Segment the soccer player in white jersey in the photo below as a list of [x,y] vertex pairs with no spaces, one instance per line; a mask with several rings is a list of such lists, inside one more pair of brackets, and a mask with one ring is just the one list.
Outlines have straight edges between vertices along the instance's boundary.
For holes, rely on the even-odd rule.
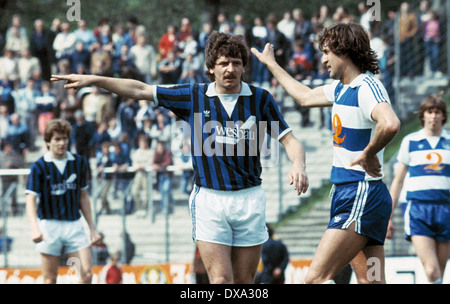
[[[332,283],[336,274],[350,262],[360,283],[385,283],[384,268],[384,241],[391,212],[391,199],[387,188],[381,180],[383,176],[382,168],[384,147],[389,143],[399,130],[400,122],[390,105],[390,100],[381,82],[370,75],[378,73],[379,67],[375,52],[371,50],[368,35],[360,25],[354,23],[333,25],[325,29],[319,37],[319,46],[323,53],[322,62],[328,69],[331,78],[336,80],[330,84],[312,89],[295,80],[275,62],[272,45],[267,44],[262,53],[252,48],[253,53],[267,66],[274,76],[287,91],[302,107],[325,107],[332,106],[333,144],[333,165],[331,175],[331,181],[334,186],[329,225],[322,238],[305,279],[305,283]],[[377,270],[372,269],[369,276],[367,260]]]
[[[430,95],[423,100],[420,106],[419,115],[423,129],[408,135],[403,139],[398,156],[398,167],[390,191],[393,202],[393,210],[397,205],[406,175],[409,173],[408,182],[406,189],[407,207],[404,214],[405,222],[405,238],[412,243],[418,256],[422,263],[429,282],[434,283],[442,283],[444,271],[450,252],[450,133],[443,128],[447,119],[447,107],[442,97],[438,95]],[[390,219],[387,238],[392,238],[394,231],[394,222]]]
[[304,149],[282,117],[271,94],[266,90],[253,86],[242,81],[249,53],[243,37],[221,33],[213,33],[208,40],[205,52],[205,60],[211,84],[192,84],[166,87],[149,85],[132,79],[121,79],[91,75],[53,75],[52,80],[67,80],[66,88],[78,88],[94,84],[124,97],[150,100],[170,110],[190,125],[195,186],[189,201],[193,227],[193,237],[196,241],[211,283],[252,283],[260,258],[262,245],[268,238],[265,215],[265,196],[261,184],[260,144],[267,134],[279,140],[286,150],[287,154],[293,165],[289,175],[289,180],[299,195],[307,190],[308,184],[305,168]]

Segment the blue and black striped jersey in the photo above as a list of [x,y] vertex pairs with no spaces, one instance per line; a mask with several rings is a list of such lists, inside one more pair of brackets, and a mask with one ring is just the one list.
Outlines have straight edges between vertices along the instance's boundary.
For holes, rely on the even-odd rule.
[[40,158],[32,165],[26,189],[26,193],[35,195],[39,198],[38,209],[37,207],[38,218],[43,219],[50,219],[74,221],[81,217],[80,210],[80,204],[81,190],[87,189],[87,162],[84,157],[67,152],[67,160],[63,174],[61,173],[53,161],[48,151],[45,155]]
[[199,186],[217,190],[238,190],[256,186],[261,184],[261,153],[268,153],[266,142],[267,135],[278,140],[291,130],[280,113],[278,107],[271,94],[266,90],[242,82],[242,88],[234,108],[230,115],[228,114],[215,90],[215,83],[207,84],[191,84],[169,87],[155,87],[155,103],[170,110],[181,119],[187,123],[190,134],[192,159],[194,170],[194,183]]

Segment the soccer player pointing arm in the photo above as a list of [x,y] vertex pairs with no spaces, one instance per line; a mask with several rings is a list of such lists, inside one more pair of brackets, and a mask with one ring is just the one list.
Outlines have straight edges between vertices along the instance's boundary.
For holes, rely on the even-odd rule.
[[319,283],[331,281],[344,266],[351,262],[359,282],[371,282],[367,276],[367,259],[375,256],[381,263],[378,283],[384,283],[384,251],[383,246],[391,210],[391,198],[385,184],[380,180],[383,176],[382,169],[384,147],[389,143],[399,130],[400,122],[391,107],[388,95],[381,82],[373,77],[379,70],[378,62],[374,52],[370,47],[368,35],[360,25],[352,23],[348,24],[339,23],[326,28],[319,37],[319,46],[323,53],[322,62],[327,68],[331,78],[336,80],[330,84],[312,89],[295,80],[275,62],[272,44],[267,44],[262,53],[252,48],[253,54],[268,67],[274,76],[293,98],[303,107],[325,107],[332,106],[333,144],[333,164],[330,181],[335,185],[332,202],[330,223],[320,243],[306,278],[306,283]]
[[266,135],[279,140],[286,150],[292,165],[289,175],[289,181],[299,195],[307,191],[309,185],[305,169],[305,153],[302,145],[295,137],[279,111],[272,95],[266,90],[253,86],[242,81],[249,54],[244,37],[215,32],[209,37],[205,51],[205,58],[210,84],[191,84],[168,87],[150,85],[134,80],[102,77],[93,75],[82,75],[52,76],[53,81],[63,80],[68,81],[64,88],[78,88],[95,85],[127,98],[150,100],[170,110],[182,120],[186,121],[190,126],[192,159],[194,170],[194,187],[189,200],[189,205],[193,224],[192,237],[196,242],[211,283],[252,283],[260,258],[262,245],[268,238],[265,215],[266,201],[265,194],[261,186],[261,154],[262,144]]

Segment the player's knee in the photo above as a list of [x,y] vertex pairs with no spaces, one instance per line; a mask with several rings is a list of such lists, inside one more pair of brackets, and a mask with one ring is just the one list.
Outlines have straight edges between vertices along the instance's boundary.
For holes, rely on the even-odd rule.
[[93,281],[92,280],[93,275],[91,270],[87,270],[89,271],[82,271],[80,275],[80,280],[82,284],[89,284]]
[[428,266],[424,266],[425,272],[429,282],[434,282],[442,277],[439,269],[436,267],[432,265]]
[[44,284],[56,284],[56,277],[45,277],[44,280]]
[[233,283],[232,279],[225,276],[219,276],[211,278],[210,279],[211,284],[231,284]]

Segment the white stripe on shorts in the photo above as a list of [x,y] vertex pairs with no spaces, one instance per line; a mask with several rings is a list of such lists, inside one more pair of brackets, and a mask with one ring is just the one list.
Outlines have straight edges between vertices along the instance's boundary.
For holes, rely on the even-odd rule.
[[369,182],[365,181],[358,181],[358,187],[357,192],[353,206],[352,211],[349,217],[342,227],[343,229],[347,229],[354,220],[355,222],[355,230],[357,233],[361,233],[361,219],[367,199],[369,187]]

